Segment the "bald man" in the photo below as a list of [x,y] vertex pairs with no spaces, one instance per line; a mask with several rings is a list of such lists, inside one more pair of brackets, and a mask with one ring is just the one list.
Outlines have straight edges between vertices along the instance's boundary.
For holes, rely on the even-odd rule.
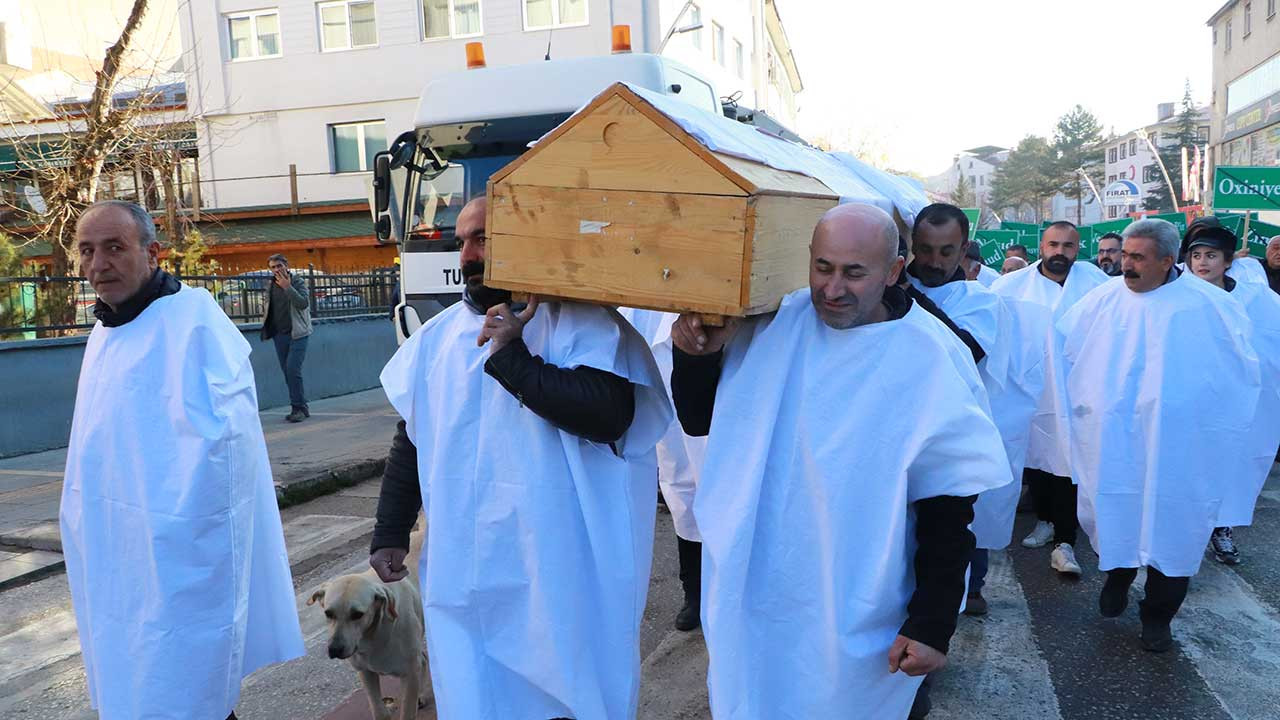
[[1026,260],[1018,256],[1009,256],[1004,261],[1001,268],[1001,275],[1008,274],[1027,267],[1028,265]]
[[479,720],[635,717],[639,682],[639,629],[649,579],[656,503],[656,444],[673,422],[667,393],[647,342],[611,308],[566,302],[515,304],[508,292],[484,285],[485,205],[481,198],[468,204],[456,219],[465,297],[421,326],[394,355],[380,376],[389,401],[402,417],[384,475],[369,562],[384,582],[399,582],[411,569],[404,567],[409,532],[420,506],[427,516],[425,547],[419,572],[432,679],[440,717]]
[[847,204],[827,212],[814,231],[809,260],[810,286],[786,296],[778,311],[714,329],[703,327],[695,316],[681,316],[673,327],[673,394],[680,422],[689,435],[709,437],[693,514],[703,537],[703,625],[710,658],[709,685],[712,715],[719,720],[790,718],[906,718],[922,676],[943,666],[965,589],[965,569],[976,540],[969,529],[976,496],[1010,473],[999,433],[986,411],[986,396],[969,351],[944,325],[913,303],[896,283],[902,268],[894,222],[881,209]]

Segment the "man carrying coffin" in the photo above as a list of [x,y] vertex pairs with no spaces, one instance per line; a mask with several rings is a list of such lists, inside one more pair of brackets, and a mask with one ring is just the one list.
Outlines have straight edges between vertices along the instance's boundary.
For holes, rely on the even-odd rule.
[[158,268],[154,223],[145,209],[130,203],[104,200],[89,207],[77,222],[76,241],[82,270],[99,296],[93,311],[99,320],[87,342],[77,391],[60,510],[61,536],[91,703],[103,720],[218,720],[233,717],[242,679],[260,667],[302,656],[304,649],[267,451],[260,423],[248,342],[206,291],[187,287]]
[[710,435],[693,513],[703,537],[703,624],[710,660],[708,681],[712,714],[716,719],[905,718],[923,674],[942,668],[964,594],[964,573],[975,542],[969,528],[975,495],[1007,481],[1008,465],[998,431],[988,416],[981,382],[965,347],[942,324],[909,301],[895,283],[902,268],[894,222],[883,211],[866,205],[843,205],[828,212],[815,229],[810,257],[810,287],[788,295],[777,312],[715,329],[703,328],[695,316],[682,316],[673,327],[673,393],[681,423],[690,435]]
[[648,344],[615,310],[563,301],[514,307],[509,293],[484,286],[485,202],[481,197],[466,205],[456,221],[465,287],[464,299],[429,320],[397,351],[380,376],[388,398],[403,420],[387,464],[397,469],[384,478],[370,563],[385,582],[401,579],[412,519],[421,505],[428,521],[420,574],[431,675],[440,717],[473,720],[630,720],[638,709],[639,661],[638,635],[649,581],[656,502],[656,445],[672,421],[670,406]]
[[[1034,529],[1022,542],[1023,547],[1041,547],[1052,541],[1054,547],[1050,559],[1050,567],[1061,573],[1078,576],[1082,571],[1073,553],[1078,529],[1077,508],[1077,492],[1066,457],[1061,451],[1058,438],[1056,398],[1045,391],[1035,412],[1030,431],[1024,477],[1029,485],[1038,522]],[[1059,220],[1043,231],[1040,246],[1040,259],[1026,268],[1003,276],[992,285],[991,290],[1005,297],[1040,305],[1049,309],[1053,319],[1057,318],[1091,290],[1109,279],[1103,271],[1088,262],[1076,262],[1079,251],[1079,232],[1072,223]],[[1028,336],[1025,341],[1050,353],[1056,350],[1045,345],[1045,339]]]
[[974,532],[978,546],[973,555],[965,613],[976,615],[986,614],[987,604],[981,593],[988,567],[988,550],[1005,548],[1010,541],[1022,483],[1013,481],[1021,476],[1030,423],[1043,387],[1043,353],[1031,341],[1043,338],[1048,328],[1048,311],[1038,305],[1002,298],[975,282],[966,282],[961,260],[974,245],[967,241],[969,220],[960,208],[940,202],[926,207],[918,214],[911,234],[914,259],[906,270],[912,284],[937,305],[961,329],[960,338],[974,350],[974,359],[990,400],[993,419],[1000,430],[1011,466],[1004,486],[981,494],[975,506]]
[[1173,224],[1150,218],[1130,225],[1123,231],[1123,282],[1109,283],[1089,293],[1058,321],[1056,331],[1062,341],[1062,373],[1054,376],[1054,392],[1060,393],[1072,469],[1080,484],[1080,520],[1099,555],[1099,567],[1108,573],[1098,604],[1103,617],[1118,617],[1128,605],[1128,591],[1140,567],[1147,568],[1146,594],[1140,605],[1142,647],[1160,653],[1172,647],[1170,624],[1186,595],[1190,577],[1197,572],[1232,480],[1246,476],[1251,465],[1249,424],[1255,420],[1260,394],[1260,364],[1250,342],[1251,325],[1241,305],[1220,290],[1175,267],[1180,239]]

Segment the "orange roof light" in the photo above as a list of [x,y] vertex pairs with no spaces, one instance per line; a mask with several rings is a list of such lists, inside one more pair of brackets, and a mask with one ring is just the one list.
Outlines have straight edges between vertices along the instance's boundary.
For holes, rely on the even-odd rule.
[[467,66],[468,69],[472,69],[485,68],[486,66],[484,50],[482,42],[476,41],[467,43],[465,47]]
[[621,24],[612,26],[612,52],[615,54],[632,52],[630,26],[625,24]]

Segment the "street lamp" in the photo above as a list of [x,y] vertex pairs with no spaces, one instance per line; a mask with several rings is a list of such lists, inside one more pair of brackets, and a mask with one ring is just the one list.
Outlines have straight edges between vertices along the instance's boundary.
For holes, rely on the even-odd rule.
[[1091,179],[1083,167],[1079,167],[1074,171],[1083,178],[1093,193],[1100,207],[1103,205],[1102,199]]
[[1171,200],[1175,212],[1180,211],[1177,195],[1168,173],[1160,157],[1157,149],[1145,129],[1140,129],[1135,132],[1147,145],[1150,149],[1163,176],[1170,193]]
[[675,34],[681,34],[696,31],[703,28],[703,24],[699,21],[683,27],[679,27],[680,22],[684,16],[695,3],[694,0],[688,0],[677,15],[656,51],[655,55],[661,55],[666,45]]

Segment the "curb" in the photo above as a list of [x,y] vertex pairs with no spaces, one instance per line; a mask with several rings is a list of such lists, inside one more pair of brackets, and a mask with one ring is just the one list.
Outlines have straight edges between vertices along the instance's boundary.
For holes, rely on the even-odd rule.
[[358,484],[381,475],[385,467],[385,458],[361,461],[333,469],[321,474],[286,484],[276,483],[276,499],[281,510]]

